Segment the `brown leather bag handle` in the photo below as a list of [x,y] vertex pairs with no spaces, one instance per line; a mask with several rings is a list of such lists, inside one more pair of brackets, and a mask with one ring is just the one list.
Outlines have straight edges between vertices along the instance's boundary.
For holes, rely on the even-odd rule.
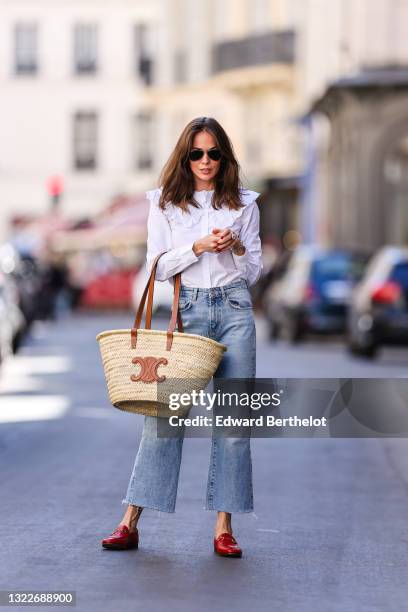
[[140,301],[135,320],[133,327],[137,329],[140,328],[142,318],[146,301],[147,291],[149,296],[147,309],[146,314],[146,329],[150,329],[152,314],[152,310],[155,278],[158,260],[166,252],[163,252],[157,255],[152,264],[151,272]]
[[[148,296],[145,325],[145,329],[151,329],[152,312],[154,293],[154,286],[157,266],[159,258],[166,253],[164,251],[156,256],[153,262],[150,275],[141,298],[133,326],[131,330],[131,347],[136,349],[137,339],[137,331],[140,327],[147,297]],[[181,280],[181,272],[175,275],[173,302],[172,307],[172,312],[167,333],[167,337],[166,350],[171,350],[173,339],[173,333],[177,323],[179,332],[183,333],[183,327],[181,317],[179,310],[179,299]]]

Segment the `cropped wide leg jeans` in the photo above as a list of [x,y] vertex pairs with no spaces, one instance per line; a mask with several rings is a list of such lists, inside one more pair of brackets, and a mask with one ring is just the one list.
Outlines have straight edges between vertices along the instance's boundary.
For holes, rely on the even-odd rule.
[[[185,332],[206,336],[224,344],[228,347],[213,378],[256,378],[256,334],[251,297],[246,280],[240,279],[225,285],[212,288],[198,288],[181,285],[179,305]],[[184,437],[161,438],[157,436],[157,418],[146,416],[140,444],[123,504],[130,504],[172,513],[175,509],[183,442]],[[236,513],[253,512],[252,464],[251,460],[250,437],[234,438],[212,436],[205,509]]]

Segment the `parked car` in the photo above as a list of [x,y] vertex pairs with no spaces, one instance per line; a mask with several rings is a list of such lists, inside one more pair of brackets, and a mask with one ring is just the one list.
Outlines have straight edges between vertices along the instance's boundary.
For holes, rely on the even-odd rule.
[[355,288],[352,296],[348,321],[348,345],[352,353],[371,358],[375,356],[378,349],[381,345],[408,345],[408,247],[387,246],[382,248],[373,256],[361,281]]
[[282,257],[277,263],[278,268],[274,281],[265,294],[264,307],[266,316],[269,322],[271,337],[276,338],[282,334],[292,343],[300,341],[308,332],[319,333],[336,333],[345,332],[348,306],[353,287],[361,277],[368,258],[367,254],[337,249],[330,250],[316,245],[300,245],[289,258]]
[[12,346],[13,332],[12,325],[8,316],[6,299],[4,293],[4,286],[0,281],[0,365],[6,357],[12,353]]
[[[2,282],[5,287],[10,305],[10,316],[15,319],[15,325],[16,331],[13,342],[14,349],[16,350],[23,336],[28,330],[32,322],[37,318],[39,306],[43,296],[41,274],[40,270],[34,258],[26,254],[21,255],[11,243],[5,243],[0,246],[0,271],[4,276]],[[16,310],[15,303],[18,307]]]
[[8,321],[10,326],[11,342],[11,348],[14,353],[17,351],[21,343],[24,333],[26,320],[19,306],[19,300],[17,284],[13,276],[9,275],[6,275],[0,271],[0,283],[2,298],[5,310],[5,316]]
[[92,308],[129,308],[132,300],[132,289],[135,273],[133,269],[129,270],[122,270],[113,270],[101,275],[89,282],[83,290],[79,302],[81,306]]
[[43,295],[42,290],[43,286],[41,269],[33,256],[26,254],[22,254],[19,258],[16,266],[12,274],[17,284],[19,299],[19,306],[25,318],[25,333],[28,332],[34,320],[39,317]]

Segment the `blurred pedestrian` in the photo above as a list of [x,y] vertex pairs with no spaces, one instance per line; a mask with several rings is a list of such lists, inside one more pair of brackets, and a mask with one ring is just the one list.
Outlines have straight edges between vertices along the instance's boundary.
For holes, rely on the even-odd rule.
[[60,294],[66,288],[67,282],[67,269],[63,260],[55,256],[51,256],[48,261],[44,261],[42,268],[42,282],[39,312],[39,319],[55,320],[57,317],[57,305]]

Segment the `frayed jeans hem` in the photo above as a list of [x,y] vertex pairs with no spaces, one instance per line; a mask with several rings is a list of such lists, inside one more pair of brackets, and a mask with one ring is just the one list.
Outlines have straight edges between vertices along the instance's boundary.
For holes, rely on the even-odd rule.
[[141,507],[144,509],[149,509],[154,510],[159,512],[170,513],[175,513],[175,509],[170,510],[161,508],[151,505],[143,503],[138,503],[133,501],[129,501],[125,499],[122,500],[122,505],[127,504],[133,505],[136,506]]
[[211,511],[224,512],[232,514],[241,513],[253,513],[254,509],[255,508],[245,509],[243,510],[219,508],[205,506],[205,507],[202,508],[207,511]]

